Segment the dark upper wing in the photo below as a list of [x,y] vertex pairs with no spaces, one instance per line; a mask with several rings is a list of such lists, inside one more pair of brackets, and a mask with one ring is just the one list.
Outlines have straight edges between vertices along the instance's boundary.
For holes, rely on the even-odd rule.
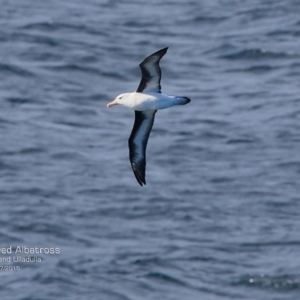
[[156,92],[161,92],[161,88],[160,84],[161,78],[161,70],[159,64],[160,59],[164,56],[168,49],[168,47],[167,47],[158,51],[147,57],[144,61],[140,63],[141,73],[142,71],[142,76],[137,92],[149,91]]
[[133,128],[130,136],[128,141],[129,149],[129,158],[131,163],[132,169],[137,180],[140,185],[146,184],[145,178],[146,156],[146,149],[148,140],[154,121],[156,111],[135,111],[135,120]]

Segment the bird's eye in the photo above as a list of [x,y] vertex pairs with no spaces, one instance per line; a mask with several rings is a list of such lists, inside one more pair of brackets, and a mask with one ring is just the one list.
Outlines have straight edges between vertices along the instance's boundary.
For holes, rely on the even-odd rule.
[[124,96],[120,96],[119,99],[122,99],[123,97]]

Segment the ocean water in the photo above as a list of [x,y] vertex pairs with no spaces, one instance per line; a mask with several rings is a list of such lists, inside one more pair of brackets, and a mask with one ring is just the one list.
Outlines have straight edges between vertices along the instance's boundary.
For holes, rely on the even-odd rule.
[[[93,299],[120,300],[157,299],[216,300],[227,299],[300,300],[300,79],[300,2],[295,0],[283,1],[268,0],[228,1],[118,1],[74,0],[58,1],[2,0],[0,14],[0,242],[0,298],[6,300]],[[139,63],[148,55],[166,46],[171,47],[161,62],[163,75],[161,88],[165,94],[189,96],[192,100],[189,105],[158,111],[147,151],[147,185],[141,188],[136,181],[129,165],[127,142],[133,123],[133,112],[123,107],[106,108],[106,104],[121,93],[136,90],[140,80]],[[15,253],[18,246],[29,248],[58,248],[60,253]],[[41,262],[4,262],[17,257],[41,258]]]

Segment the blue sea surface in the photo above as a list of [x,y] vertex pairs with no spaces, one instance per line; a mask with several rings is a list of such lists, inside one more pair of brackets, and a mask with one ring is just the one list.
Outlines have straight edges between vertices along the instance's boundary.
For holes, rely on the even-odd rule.
[[[230,300],[300,300],[300,7],[300,1],[251,0],[209,1],[148,1],[72,0],[58,1],[2,0],[0,14],[0,186],[0,300],[99,300],[157,300]],[[193,99],[190,104],[158,111],[147,149],[147,185],[141,188],[135,180],[129,163],[127,142],[134,120],[134,112],[118,105],[108,110],[105,105],[121,93],[135,91],[140,81],[139,63],[149,54],[168,46],[169,50],[162,60],[162,92],[171,95],[182,95]],[[13,252],[18,248],[58,248],[60,253],[2,253],[11,246]],[[15,263],[2,260],[13,256],[42,258],[41,262]]]

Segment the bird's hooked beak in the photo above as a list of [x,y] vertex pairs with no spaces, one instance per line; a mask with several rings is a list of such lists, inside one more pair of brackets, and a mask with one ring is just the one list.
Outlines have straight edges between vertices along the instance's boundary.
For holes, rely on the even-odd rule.
[[117,99],[116,99],[111,102],[107,104],[107,108],[109,108],[113,106],[118,104],[117,101]]

